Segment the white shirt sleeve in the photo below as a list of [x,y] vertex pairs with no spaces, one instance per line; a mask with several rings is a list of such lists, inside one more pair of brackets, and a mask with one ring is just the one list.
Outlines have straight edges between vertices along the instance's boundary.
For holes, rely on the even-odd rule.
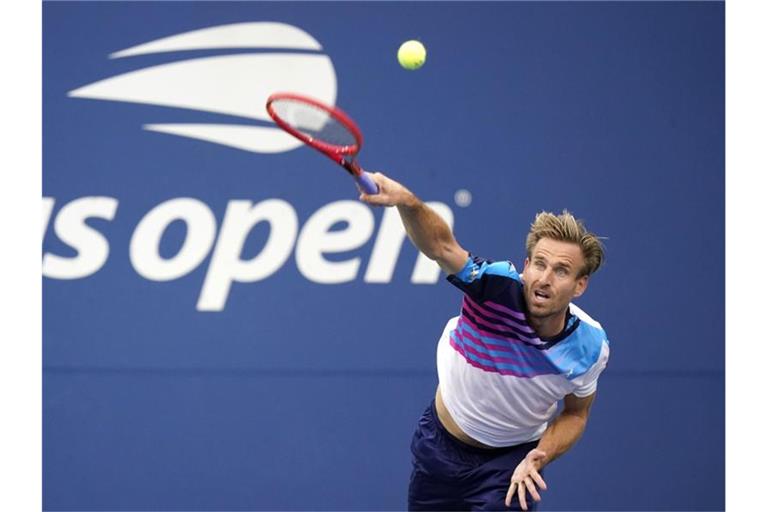
[[610,352],[608,342],[604,340],[602,344],[601,352],[597,361],[588,372],[573,381],[576,387],[572,393],[579,398],[583,398],[593,394],[596,390],[599,376],[606,367]]

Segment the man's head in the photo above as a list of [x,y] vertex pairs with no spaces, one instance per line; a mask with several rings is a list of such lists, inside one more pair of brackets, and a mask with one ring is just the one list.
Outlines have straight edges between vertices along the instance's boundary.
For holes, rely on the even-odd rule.
[[525,284],[525,296],[531,318],[543,319],[554,318],[563,314],[572,299],[581,295],[586,289],[590,275],[597,271],[604,259],[604,252],[602,244],[597,236],[587,231],[583,223],[566,211],[559,215],[546,212],[538,213],[532,225],[526,241],[527,256],[522,276]]

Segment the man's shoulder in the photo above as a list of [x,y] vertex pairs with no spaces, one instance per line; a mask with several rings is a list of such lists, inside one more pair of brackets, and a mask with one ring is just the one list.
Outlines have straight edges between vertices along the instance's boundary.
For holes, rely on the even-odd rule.
[[579,326],[569,334],[567,338],[553,347],[553,351],[561,357],[571,362],[573,371],[569,379],[574,379],[586,374],[597,365],[604,364],[609,356],[610,348],[607,336],[600,323],[574,304],[570,304],[570,313],[579,320]]
[[469,253],[465,266],[454,274],[448,275],[449,280],[454,279],[467,283],[471,283],[481,277],[491,276],[512,278],[519,281],[519,275],[514,265],[511,261],[505,260],[497,261],[485,258]]
[[600,323],[575,304],[570,303],[570,313],[581,321],[579,326],[572,335],[573,338],[578,339],[580,343],[591,347],[590,352],[595,352],[599,353],[600,349],[603,344],[609,344],[606,332]]
[[520,302],[507,299],[506,295],[515,295],[514,291],[510,294],[510,288],[519,288],[521,284],[520,277],[511,261],[494,261],[474,256],[470,254],[465,265],[459,272],[447,276],[446,280],[463,291],[477,303],[485,303],[490,300],[498,300],[506,307],[510,307],[510,303]]
[[582,309],[573,303],[569,303],[570,313],[579,319],[583,325],[587,326],[591,330],[605,332],[601,324]]

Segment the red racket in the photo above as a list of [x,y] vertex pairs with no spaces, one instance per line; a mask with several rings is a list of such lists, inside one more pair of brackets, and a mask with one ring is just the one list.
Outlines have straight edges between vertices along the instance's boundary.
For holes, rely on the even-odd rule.
[[377,194],[379,189],[368,173],[361,168],[355,159],[362,146],[362,135],[356,124],[340,109],[326,105],[318,100],[294,93],[274,93],[267,99],[266,110],[278,126],[304,143],[326,155],[349,172],[363,191],[368,194]]

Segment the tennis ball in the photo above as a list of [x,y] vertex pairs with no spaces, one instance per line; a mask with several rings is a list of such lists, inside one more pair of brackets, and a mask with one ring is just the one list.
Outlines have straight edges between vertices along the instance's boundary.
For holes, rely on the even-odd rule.
[[403,43],[400,47],[397,55],[400,65],[404,68],[410,70],[415,70],[420,68],[425,63],[426,57],[426,50],[422,43],[416,40],[410,40]]

